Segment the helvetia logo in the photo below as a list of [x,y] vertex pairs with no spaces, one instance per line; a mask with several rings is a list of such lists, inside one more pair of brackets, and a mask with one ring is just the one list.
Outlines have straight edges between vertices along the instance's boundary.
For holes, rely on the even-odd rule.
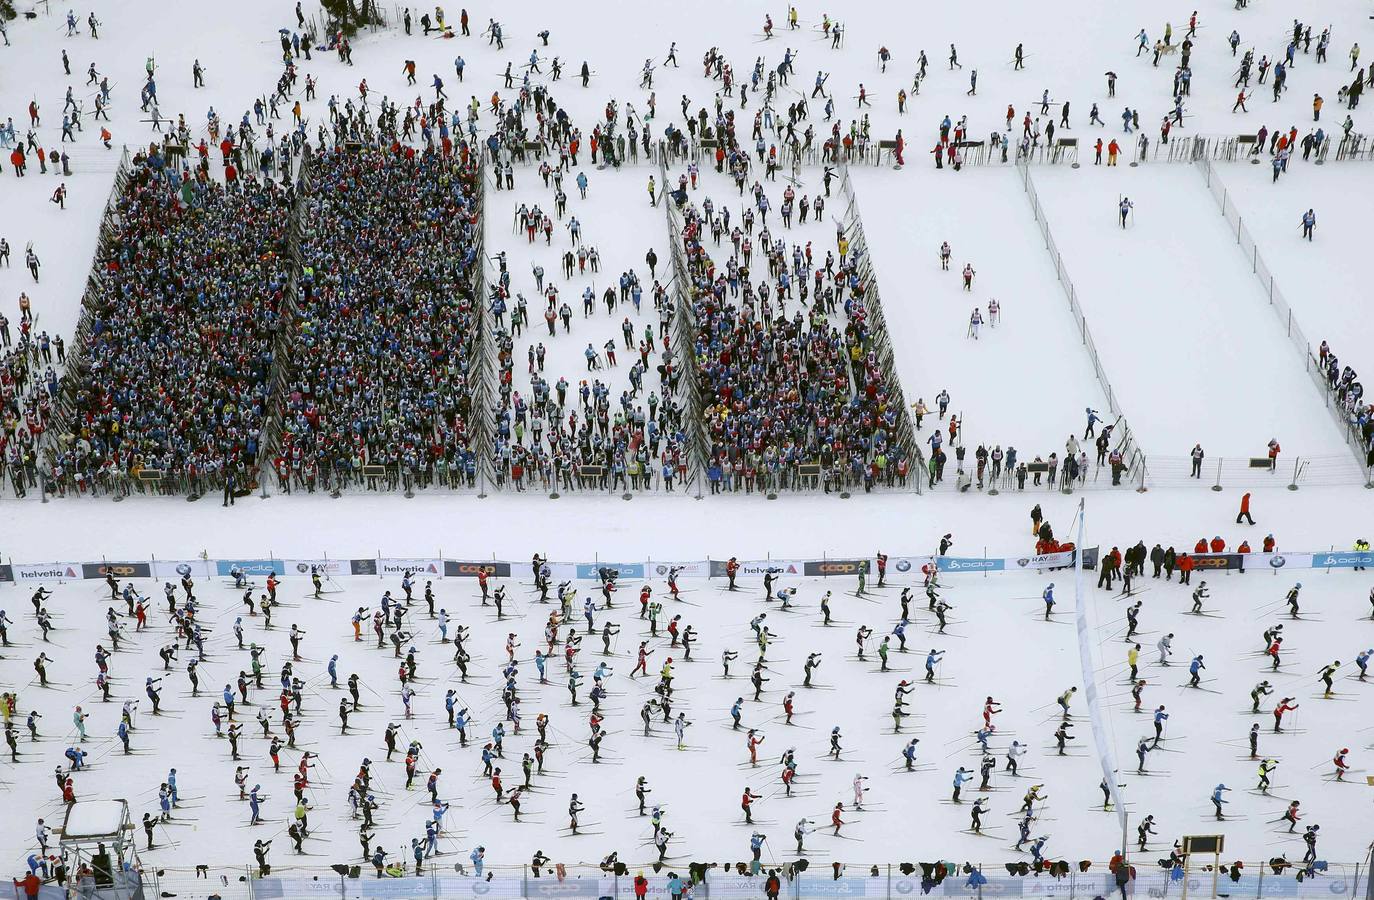
[[56,567],[35,571],[26,571],[21,573],[21,578],[28,580],[36,580],[54,578],[70,578],[74,579],[77,577],[73,568],[69,567]]

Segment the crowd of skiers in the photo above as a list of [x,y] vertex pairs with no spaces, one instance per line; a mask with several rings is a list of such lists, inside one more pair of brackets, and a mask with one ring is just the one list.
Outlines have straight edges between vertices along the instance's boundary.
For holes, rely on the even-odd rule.
[[[586,138],[545,86],[529,86],[527,75],[517,102],[500,111],[495,130],[486,142],[497,189],[514,187],[513,162],[524,157],[526,145],[537,145],[543,158],[536,171],[550,197],[547,205],[522,203],[516,211],[516,224],[531,244],[542,231],[547,246],[553,243],[555,218],[566,236],[556,274],[532,262],[537,323],[531,322],[530,299],[514,286],[506,252],[492,256],[498,270],[488,296],[499,376],[493,460],[497,481],[515,488],[644,490],[656,486],[669,492],[688,478],[689,468],[681,401],[681,366],[673,339],[673,297],[663,283],[668,266],[650,247],[644,258],[652,284],[646,284],[637,267],[602,274],[600,252],[584,238],[578,214],[568,214],[568,190],[574,187],[585,201],[590,181],[579,164],[619,165],[624,158],[638,159],[641,137],[647,153],[649,131],[631,104],[607,103],[603,117]],[[574,385],[567,372],[545,372],[545,342],[572,334],[575,313],[578,321],[603,315],[621,319],[617,333],[604,341],[589,341],[583,353],[587,374]],[[516,388],[517,340],[523,341],[528,392]],[[609,371],[627,363],[627,386],[614,396]],[[578,295],[572,282],[589,277],[608,281],[601,293],[586,284]],[[642,316],[653,316],[640,332],[635,322]],[[658,199],[650,178],[649,202]]]
[[[681,239],[686,261],[698,394],[703,407],[713,494],[721,490],[725,471],[740,475],[745,489],[862,486],[905,484],[911,462],[898,439],[898,419],[905,414],[890,387],[891,374],[880,364],[866,302],[869,275],[850,251],[848,234],[838,231],[835,248],[819,261],[797,244],[789,254],[786,242],[767,234],[769,198],[756,180],[751,205],[732,228],[730,208],[690,202],[681,182],[672,199],[681,214]],[[733,111],[719,112],[714,128],[728,148],[717,168],[729,167],[742,194],[752,161],[736,139]],[[755,280],[751,246],[756,212],[765,229],[760,235],[768,270]],[[789,222],[795,200],[787,188],[780,217]],[[803,470],[803,464],[819,464],[819,470]]]
[[[59,390],[59,379],[55,366],[63,366],[66,358],[65,343],[60,335],[51,338],[46,330],[35,332],[35,321],[28,295],[21,292],[19,303],[21,317],[14,336],[9,318],[0,312],[0,405],[5,413],[0,417],[0,486],[8,478],[16,495],[21,497],[37,485],[40,461],[37,446],[51,421],[53,406]],[[7,241],[0,237],[0,265],[8,265],[9,250]]]
[[481,260],[477,170],[473,157],[407,147],[336,147],[316,155],[309,169],[311,188],[305,205],[298,306],[282,408],[282,437],[273,466],[282,489],[331,490],[395,485],[400,478],[416,485],[472,483],[478,465],[472,437],[474,383],[480,378],[480,333],[475,278]]
[[69,383],[72,415],[54,442],[50,478],[56,490],[83,492],[99,482],[109,489],[145,470],[161,471],[193,491],[199,485],[246,481],[256,467],[261,428],[269,412],[274,339],[288,282],[287,241],[293,191],[250,176],[227,185],[208,177],[203,168],[186,178],[174,168],[156,170],[139,154],[116,201],[111,239],[100,246],[97,262],[101,275],[88,302],[86,329],[74,351],[80,363]]

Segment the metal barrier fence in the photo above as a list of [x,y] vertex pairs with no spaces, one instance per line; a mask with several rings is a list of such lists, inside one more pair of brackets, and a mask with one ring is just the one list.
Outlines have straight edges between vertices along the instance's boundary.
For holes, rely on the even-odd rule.
[[[704,402],[702,397],[692,336],[693,314],[690,294],[691,286],[682,239],[684,223],[678,210],[668,196],[670,183],[667,167],[669,157],[681,162],[684,155],[676,152],[663,142],[659,142],[658,163],[661,191],[658,201],[664,206],[671,268],[673,273],[669,286],[674,305],[672,340],[674,352],[686,372],[684,392],[692,466],[698,475],[705,472],[709,452],[704,417]],[[696,478],[697,498],[701,496],[703,477]]]
[[474,274],[473,296],[478,308],[479,331],[475,345],[477,353],[475,364],[478,369],[471,390],[471,426],[475,432],[472,439],[477,460],[479,496],[485,497],[485,481],[495,476],[494,449],[492,435],[495,398],[499,390],[493,349],[489,343],[494,332],[494,317],[487,299],[488,283],[488,268],[493,262],[485,253],[487,220],[485,207],[487,163],[486,152],[479,152],[477,163],[477,182],[480,186],[476,197],[478,220],[477,257],[479,261],[478,270]]
[[[1104,143],[1117,136],[1126,162],[1133,164],[1148,162],[1193,163],[1206,159],[1235,162],[1260,153],[1254,134],[1230,135],[1207,134],[1189,135],[1171,134],[1167,141],[1138,132],[1129,137],[1102,132]],[[991,139],[959,142],[959,158],[962,165],[1080,165],[1080,154],[1092,150],[1087,135],[1056,138],[1053,143],[1039,143],[1024,150],[1013,141],[994,146]],[[1320,165],[1328,161],[1374,160],[1374,137],[1353,132],[1338,138],[1327,136],[1311,151],[1311,160]],[[893,141],[871,141],[845,154],[845,161],[851,164],[890,165],[894,162]],[[811,148],[807,153],[806,164],[828,163],[834,160],[820,148]]]
[[[1350,411],[1335,394],[1305,332],[1295,318],[1292,308],[1266,262],[1259,253],[1256,241],[1244,222],[1219,173],[1207,157],[1195,160],[1201,173],[1224,218],[1235,234],[1240,250],[1251,263],[1253,273],[1259,281],[1262,289],[1287,338],[1300,355],[1306,372],[1314,381],[1355,459],[1360,483],[1374,488],[1374,468],[1369,465],[1369,446],[1352,420]],[[1338,483],[1355,483],[1347,466],[1346,478]]]
[[1192,459],[1184,456],[1151,456],[1150,485],[1157,487],[1178,487],[1192,484],[1210,486],[1215,490],[1226,488],[1248,489],[1280,486],[1295,490],[1301,487],[1348,486],[1352,484],[1349,458],[1341,455],[1281,458],[1271,467],[1265,455],[1254,457],[1206,457],[1196,477],[1192,475]]
[[[353,900],[401,898],[516,900],[545,897],[575,900],[669,900],[670,876],[685,882],[697,878],[688,890],[679,884],[684,900],[759,900],[765,896],[765,880],[775,871],[779,880],[777,896],[783,900],[830,900],[843,896],[859,900],[897,900],[924,895],[964,898],[1051,896],[1070,900],[1107,897],[1167,898],[1185,893],[1185,876],[1181,867],[1165,868],[1152,856],[1137,853],[1131,860],[1136,876],[1120,889],[1106,863],[1075,860],[1038,873],[1009,874],[1006,865],[942,860],[921,863],[817,862],[809,865],[803,860],[758,865],[755,875],[748,864],[626,864],[619,875],[590,864],[549,863],[541,867],[484,866],[479,875],[470,862],[441,865],[398,860],[379,877],[371,864],[353,862],[327,868],[272,867],[266,877],[259,877],[258,867],[212,868],[198,876],[193,869],[161,869],[144,877],[155,889],[149,896],[215,896],[225,900],[294,900],[298,898]],[[1223,861],[1215,872],[1198,864],[1186,874],[1186,894],[1195,897],[1316,900],[1362,900],[1372,888],[1366,864],[1324,862],[1312,870],[1270,859]],[[291,859],[289,852],[273,852],[274,860]],[[642,876],[644,895],[638,893],[635,882]]]
[[1139,448],[1122,409],[1118,404],[1078,299],[1077,292],[1055,243],[1046,217],[1043,213],[1028,165],[1020,163],[1019,168],[1024,189],[1048,251],[1055,265],[1057,278],[1064,292],[1080,336],[1112,414],[1118,417],[1119,439],[1116,447],[1127,467],[1128,476],[1125,481],[1138,484],[1139,489],[1147,487],[1148,469],[1145,455]]
[[[278,318],[278,327],[273,349],[272,373],[269,379],[269,397],[281,398],[286,396],[292,338],[299,320],[299,283],[304,263],[300,247],[302,232],[302,211],[305,196],[310,192],[309,167],[311,153],[308,142],[303,142],[302,157],[296,173],[296,194],[291,213],[290,235],[287,242],[287,249],[291,267]],[[284,417],[284,404],[279,402],[272,405],[262,429],[262,439],[259,461],[258,483],[266,497],[268,484],[271,480],[273,463],[280,450]]]
[[926,464],[912,424],[910,410],[900,383],[891,337],[884,315],[879,282],[873,265],[857,199],[847,165],[840,165],[840,189],[846,201],[846,209],[841,218],[850,243],[851,255],[857,259],[862,281],[865,286],[864,303],[872,324],[871,333],[877,348],[877,355],[889,396],[889,402],[898,405],[897,442],[910,462],[916,494],[923,493],[921,473]]
[[116,205],[127,184],[131,158],[127,145],[122,152],[102,214],[95,250],[82,298],[77,327],[68,345],[67,361],[61,388],[54,404],[54,421],[46,436],[70,433],[73,420],[75,381],[72,375],[90,368],[84,351],[92,324],[92,308],[103,280],[100,264],[101,255],[111,244],[116,218]]

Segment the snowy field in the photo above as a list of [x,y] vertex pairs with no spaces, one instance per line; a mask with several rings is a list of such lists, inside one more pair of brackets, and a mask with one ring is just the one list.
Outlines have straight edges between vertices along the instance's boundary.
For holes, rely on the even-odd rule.
[[[1172,456],[1185,456],[1196,442],[1212,455],[1261,455],[1272,437],[1290,452],[1302,455],[1340,454],[1343,440],[1321,404],[1322,399],[1287,342],[1228,227],[1192,166],[1110,168],[1104,164],[1076,170],[1050,169],[1034,173],[1035,185],[1110,377],[1142,446]],[[1120,227],[1116,210],[1122,194],[1135,204],[1126,228]],[[1205,417],[1185,413],[1194,403],[1210,411]],[[1262,372],[1251,367],[1255,360],[1270,361]]]
[[[157,651],[176,642],[159,582],[136,583],[153,603],[143,632],[122,614],[109,703],[100,702],[93,654],[111,604],[99,581],[45,581],[54,631],[44,640],[28,601],[36,586],[0,584],[0,608],[12,619],[0,685],[15,693],[18,763],[0,748],[0,789],[13,801],[0,821],[0,853],[20,875],[36,848],[34,820],[63,818],[54,771],[80,745],[89,755],[72,788],[79,799],[128,798],[135,821],[158,815],[158,787],[174,766],[181,801],[155,830],[147,867],[166,868],[177,895],[247,896],[235,879],[271,837],[272,866],[333,882],[331,863],[363,864],[347,790],[364,757],[372,759],[376,845],[411,867],[410,840],[424,837],[430,771],[448,811],[434,864],[446,873],[483,845],[490,866],[520,866],[538,849],[551,863],[596,863],[616,851],[631,873],[658,858],[634,780],[643,775],[664,810],[668,862],[749,860],[746,787],[764,797],[753,808],[766,866],[796,861],[794,827],[810,820],[805,856],[826,879],[832,869],[939,859],[1001,865],[1030,858],[1014,849],[1023,796],[1043,785],[1028,828],[1048,858],[1096,863],[1120,847],[1118,818],[1102,811],[1099,767],[1087,721],[1071,573],[943,576],[943,635],[914,570],[856,598],[854,579],[784,574],[773,589],[796,588],[795,610],[765,601],[760,579],[683,578],[675,605],[661,572],[623,580],[611,609],[597,611],[575,666],[584,678],[571,707],[560,642],[541,685],[532,662],[550,612],[531,593],[526,562],[500,580],[510,599],[503,620],[465,577],[435,581],[436,605],[469,628],[469,680],[456,671],[417,581],[403,651],[414,644],[418,671],[407,719],[392,648],[351,640],[350,614],[400,594],[399,580],[341,576],[314,600],[306,578],[287,577],[268,628],[219,577],[200,579],[198,618],[207,631],[198,697],[187,680],[188,649],[166,672]],[[390,27],[360,32],[345,66],[331,50],[293,61],[319,83],[307,102],[298,85],[310,141],[329,123],[329,100],[431,101],[436,73],[455,109],[476,102],[478,138],[490,135],[492,93],[510,104],[501,73],[512,64],[516,86],[533,49],[543,72],[534,76],[588,134],[612,99],[649,120],[655,141],[669,123],[683,128],[682,104],[737,110],[739,141],[749,152],[762,93],[722,95],[701,57],[717,47],[745,82],[758,59],[768,72],[791,50],[795,62],[773,112],[804,101],[815,146],[866,119],[874,142],[903,130],[905,169],[851,168],[907,402],[951,393],[970,445],[1014,444],[1026,459],[1082,433],[1084,408],[1106,406],[1017,175],[1010,166],[936,172],[928,153],[946,114],[981,140],[1026,116],[1058,125],[1066,100],[1083,167],[1035,166],[1031,173],[1109,376],[1142,450],[1181,461],[1197,441],[1211,457],[1259,455],[1277,437],[1286,456],[1337,458],[1347,486],[1253,491],[1254,527],[1235,525],[1239,492],[1196,486],[1091,493],[1086,545],[1189,548],[1219,534],[1232,546],[1273,533],[1281,552],[1343,550],[1371,534],[1370,494],[1200,175],[1186,164],[1109,169],[1090,164],[1096,135],[1121,137],[1121,108],[1136,109],[1153,143],[1179,56],[1153,64],[1134,36],[1184,38],[1191,7],[1141,3],[799,7],[797,29],[783,6],[755,2],[688,9],[668,3],[470,5],[471,37],[408,36],[387,4]],[[1136,713],[1126,683],[1125,601],[1084,573],[1091,665],[1103,696],[1133,847],[1137,822],[1152,814],[1157,832],[1134,862],[1158,876],[1156,862],[1184,834],[1223,833],[1251,897],[1262,860],[1299,861],[1306,826],[1320,824],[1317,856],[1332,863],[1331,878],[1266,880],[1263,890],[1354,896],[1352,867],[1368,856],[1372,703],[1353,660],[1374,644],[1369,572],[1248,573],[1208,576],[1207,616],[1190,616],[1189,589],[1139,579],[1142,712]],[[213,499],[38,500],[0,506],[2,561],[376,556],[527,560],[534,549],[560,560],[912,556],[934,553],[943,534],[967,557],[1029,555],[1029,507],[1041,503],[1058,539],[1071,539],[1077,496],[346,496],[247,497],[225,511]],[[211,107],[232,125],[282,72],[277,30],[299,31],[293,3],[196,6],[189,22],[143,0],[99,0],[74,10],[78,34],[67,36],[66,6],[7,22],[9,46],[0,46],[0,122],[12,117],[20,140],[38,103],[34,142],[70,153],[70,175],[0,164],[9,267],[0,266],[0,311],[17,334],[21,291],[36,314],[34,327],[71,343],[103,209],[122,147],[158,138],[136,100],[154,65],[162,118],[184,114],[196,141]],[[645,253],[654,248],[663,282],[674,235],[647,200],[657,163],[600,170],[586,162],[563,176],[569,211],[601,254],[601,272],[558,274],[561,254],[572,245],[559,219],[550,246],[510,229],[520,202],[553,211],[534,165],[515,165],[513,192],[487,188],[488,255],[504,251],[531,327],[515,341],[514,390],[530,388],[526,348],[546,343],[545,379],[603,377],[616,407],[633,356],[621,333],[658,329]],[[1218,168],[1313,343],[1328,338],[1343,362],[1369,364],[1364,162],[1294,163],[1275,186],[1264,164]],[[1374,50],[1367,3],[1331,0],[1313,23],[1312,53],[1298,49],[1289,89],[1276,104],[1259,85],[1249,114],[1231,113],[1237,60],[1225,43],[1281,59],[1298,8],[1253,2],[1201,6],[1185,123],[1174,135],[1234,133],[1310,121],[1313,93],[1325,96],[1328,132],[1350,115],[1355,133],[1370,130],[1369,105],[1350,111],[1337,98],[1351,78],[1349,48]],[[550,717],[545,774],[522,797],[522,822],[497,802],[479,756],[499,720],[507,639],[514,632],[523,725],[505,736],[505,791],[521,782],[521,754],[531,752],[540,713]],[[775,182],[751,171],[744,200],[705,157],[689,202],[730,206],[733,219],[759,177],[789,260],[795,244],[821,258],[835,246],[839,190],[821,220],[786,227],[777,219],[787,170]],[[231,628],[242,615],[245,644],[262,646],[263,688],[240,707],[240,761],[216,738],[209,708],[249,663]],[[282,733],[276,687],[293,624],[306,631],[292,673],[303,681],[296,750],[283,750],[277,773],[256,714],[271,712],[270,732]],[[697,634],[691,661],[645,634],[636,599],[642,585]],[[646,738],[638,715],[670,654],[675,710],[690,721],[682,750],[659,712]],[[311,834],[294,854],[286,829],[293,820],[292,775],[304,749],[318,754],[306,790]],[[531,264],[541,264],[573,311],[571,330],[549,338]],[[587,694],[599,663],[615,670],[606,678],[601,762],[593,764]],[[875,663],[878,642],[898,624],[901,587],[914,587],[907,652]],[[987,695],[1004,708],[989,740],[996,766],[985,792],[975,734]],[[356,672],[360,705],[342,735],[326,662],[336,653],[340,687]],[[632,269],[645,287],[643,310],[621,302],[609,316],[599,296]],[[759,701],[747,679],[759,652],[749,622],[762,611],[773,637]],[[1171,715],[1158,748],[1136,775],[1136,746],[1160,704]],[[965,336],[972,307],[997,297],[1006,319],[974,342]],[[1259,755],[1280,761],[1267,796],[1248,755],[1246,732],[1260,722]],[[263,824],[250,827],[233,768],[248,765],[246,786],[261,785]],[[614,340],[624,354],[616,368],[590,373],[582,350]],[[446,726],[446,692],[473,715],[468,748]],[[1276,675],[1260,652],[1267,626],[1284,621],[1283,664]],[[1073,730],[1062,758],[1055,698],[1074,685]],[[114,103],[96,122],[87,66],[109,79]],[[114,734],[125,699],[139,700],[127,757]],[[69,84],[85,129],[61,141],[64,94]],[[901,679],[916,681],[899,735],[889,714]],[[571,623],[586,631],[582,599],[601,597],[593,580],[577,580]],[[796,747],[797,778],[789,799],[780,781],[782,751]],[[822,169],[808,165],[795,193],[823,194]],[[1297,218],[1312,206],[1318,217],[1316,241],[1298,240]],[[163,715],[153,716],[141,686],[161,675]],[[1283,696],[1300,705],[1274,735],[1270,712]],[[654,650],[646,677],[629,677],[640,640]],[[1018,778],[1003,771],[1007,745],[1027,746]],[[1339,659],[1334,697],[1323,697],[1318,670]],[[403,771],[410,740],[422,745],[412,791]],[[1248,693],[1267,677],[1275,690],[1252,716]],[[959,765],[974,771],[958,806],[949,801]],[[975,799],[988,798],[982,837],[968,830]],[[1302,619],[1290,620],[1282,599],[1297,579]],[[1318,33],[1331,23],[1330,63],[1314,60]],[[811,689],[800,687],[808,654],[823,653]],[[1154,646],[1174,633],[1172,667],[1160,667]],[[925,657],[944,650],[934,686],[923,683]],[[586,808],[576,837],[567,832],[575,791]],[[1116,226],[1118,194],[1132,197],[1136,217]],[[1225,822],[1213,819],[1211,791],[1225,783]],[[1056,614],[1046,622],[1040,592],[1055,580]],[[757,767],[748,763],[747,727],[762,732]],[[1330,760],[1346,747],[1350,772],[1337,783]],[[1187,661],[1202,654],[1202,682],[1188,689]],[[843,23],[838,47],[822,32],[822,16]],[[24,267],[30,243],[43,264],[38,282]],[[1296,834],[1275,820],[1301,801]],[[399,748],[389,761],[382,735],[396,722]],[[832,727],[841,728],[839,761],[825,758]],[[583,320],[580,293],[593,285],[595,314]],[[904,771],[902,747],[919,737],[912,772]],[[822,625],[819,602],[832,590],[832,626]],[[978,272],[965,295],[958,271],[968,261]],[[33,662],[43,652],[51,685],[42,688]],[[485,33],[494,17],[505,29],[499,49]],[[646,57],[655,66],[653,89],[639,86]],[[196,885],[190,867],[208,865],[214,881]],[[603,657],[600,628],[622,630]],[[307,23],[323,20],[317,1],[302,6]],[[949,272],[939,269],[942,240],[952,245]],[[584,169],[590,182],[585,202],[573,182]],[[593,75],[584,90],[576,73],[585,59]],[[860,661],[857,628],[873,628]],[[869,789],[854,809],[855,776]]]
[[[306,631],[292,673],[304,682],[297,748],[317,755],[307,794],[315,826],[305,848],[330,862],[357,855],[345,797],[362,757],[374,759],[375,841],[400,855],[431,810],[424,776],[442,767],[438,796],[452,805],[440,847],[460,861],[480,843],[494,862],[513,863],[552,846],[559,862],[590,862],[614,848],[630,859],[649,855],[646,821],[635,816],[632,787],[645,775],[674,835],[670,857],[727,859],[740,854],[749,837],[737,804],[745,786],[762,795],[755,818],[779,857],[795,858],[788,835],[802,817],[825,826],[836,802],[851,810],[854,775],[868,778],[864,810],[846,814],[839,841],[824,827],[809,840],[812,857],[863,862],[903,858],[912,842],[958,859],[1011,858],[1022,794],[1038,783],[1049,800],[1037,808],[1032,833],[1051,833],[1056,856],[1080,857],[1115,820],[1100,811],[1099,771],[1078,697],[1069,708],[1078,729],[1061,757],[1052,736],[1062,718],[1054,698],[1081,681],[1070,614],[1044,619],[1039,595],[1050,577],[956,577],[939,593],[954,609],[941,635],[918,582],[909,572],[858,598],[853,578],[779,577],[773,588],[798,588],[793,609],[766,602],[757,576],[728,594],[722,580],[684,579],[682,600],[671,601],[663,577],[624,580],[612,609],[598,609],[575,665],[585,682],[571,708],[560,640],[541,685],[532,660],[550,612],[530,589],[527,567],[516,565],[513,578],[492,580],[506,589],[505,619],[482,605],[474,579],[435,580],[436,607],[449,615],[448,635],[469,628],[470,678],[461,681],[422,600],[423,576],[405,626],[418,661],[411,716],[404,711],[392,647],[353,641],[348,619],[356,608],[376,609],[383,589],[401,597],[398,580],[339,577],[318,600],[303,577],[285,580],[271,629],[247,611],[227,578],[210,578],[195,589],[207,639],[196,698],[185,675],[186,649],[167,671],[157,653],[174,642],[157,582],[136,584],[154,600],[148,631],[136,634],[131,621],[110,664],[116,699],[104,704],[93,684],[95,666],[76,648],[90,641],[109,594],[101,583],[47,583],[55,627],[46,645],[15,596],[12,643],[50,652],[49,688],[38,687],[23,653],[6,654],[3,680],[20,689],[20,713],[43,709],[36,746],[24,734],[9,786],[23,808],[54,823],[62,813],[44,762],[75,745],[91,755],[74,778],[78,797],[104,796],[114,784],[138,817],[155,807],[167,767],[174,767],[182,805],[156,830],[150,860],[160,865],[203,863],[224,866],[248,858],[253,840],[284,837],[294,805],[290,784],[301,752],[282,751],[282,771],[273,771],[258,712],[274,713],[269,733],[282,736],[276,702],[292,624]],[[1366,577],[1315,574],[1301,596],[1306,618],[1287,622],[1284,666],[1275,678],[1259,652],[1262,626],[1278,620],[1291,579],[1261,573],[1209,580],[1208,618],[1188,616],[1188,589],[1146,578],[1139,641],[1151,648],[1166,631],[1175,635],[1173,667],[1158,666],[1153,648],[1142,659],[1144,713],[1133,713],[1125,682],[1124,602],[1113,592],[1089,592],[1097,663],[1133,819],[1152,813],[1162,836],[1223,828],[1239,851],[1298,854],[1302,845],[1272,825],[1290,799],[1300,799],[1309,822],[1328,824],[1321,851],[1334,861],[1357,858],[1366,837],[1339,827],[1342,804],[1367,802],[1363,773],[1369,751],[1350,703],[1369,701],[1350,661],[1361,650],[1351,625],[1369,635]],[[507,789],[522,780],[520,759],[532,749],[535,716],[550,715],[546,774],[533,776],[518,825],[508,805],[497,805],[477,754],[502,716],[501,691],[508,633],[517,638],[522,729],[508,721],[502,770]],[[250,661],[231,631],[240,620],[246,645],[263,647],[264,688],[239,704],[241,765],[250,767],[246,786],[261,785],[263,826],[249,828],[249,804],[238,801],[228,740],[216,738],[209,707]],[[991,693],[1004,708],[989,744],[999,763],[989,789],[965,789],[965,798],[990,797],[985,838],[967,833],[968,809],[947,802],[955,768],[978,769],[977,731],[983,698]],[[673,707],[691,721],[681,750],[657,711],[646,738],[639,715],[666,658],[674,658]],[[1267,714],[1248,715],[1247,693],[1265,677],[1302,707],[1282,735],[1272,735]],[[120,698],[136,692],[144,673],[161,677],[161,716],[141,700],[127,757],[115,736]],[[892,649],[888,673],[876,662],[877,643],[899,619],[899,588],[914,588],[908,654]],[[1244,739],[1251,721],[1263,721],[1260,755],[1282,762],[1269,797],[1256,793]],[[606,663],[606,737],[592,765],[587,720],[593,672]],[[1133,749],[1160,703],[1171,713],[1163,742],[1137,777]],[[765,611],[774,642],[767,648],[764,691],[756,702],[748,677],[758,655],[750,621]],[[446,727],[444,696],[450,688],[470,715],[468,749]],[[637,615],[640,584],[649,584],[665,610],[656,639]],[[1323,700],[1315,674],[1328,655],[1346,659],[1334,697]],[[361,677],[361,699],[342,734],[336,708],[353,672]],[[1217,827],[1207,797],[1219,781],[1231,786],[1232,821]],[[689,661],[661,635],[667,619],[697,632]],[[32,816],[11,816],[5,821],[5,844],[21,849],[31,840]],[[890,718],[893,693],[903,679],[916,685],[899,735]],[[587,805],[581,838],[568,839],[564,810],[573,792]],[[1348,783],[1335,783],[1323,763],[1344,745],[1353,747]],[[777,760],[790,747],[798,757],[795,797],[786,797]],[[414,790],[406,790],[402,759],[411,740],[423,744]],[[579,581],[572,623],[585,633],[581,597],[603,602],[595,582]],[[1198,690],[1185,689],[1187,660],[1200,652],[1209,666]],[[1005,750],[1014,738],[1027,748],[1018,777],[1003,773]],[[648,641],[650,677],[629,678],[639,642]],[[388,761],[382,737],[389,723],[398,723],[400,752]],[[933,683],[924,683],[924,661],[931,648],[944,652]],[[748,727],[766,738],[754,767],[745,746]],[[828,735],[838,725],[844,737],[839,761],[826,758]],[[900,751],[913,736],[920,739],[913,771],[906,772]],[[811,653],[824,654],[811,688],[801,686]],[[855,641],[859,625],[876,629],[860,662]],[[914,807],[923,812],[902,831],[886,825]],[[831,590],[832,626],[824,627],[817,604]],[[82,741],[69,715],[75,704],[88,716]],[[740,653],[727,681],[719,662],[726,649]],[[601,631],[607,622],[621,630],[604,656]],[[1181,755],[1200,745],[1216,749],[1190,766]],[[1072,605],[1069,577],[1059,573],[1055,593]],[[729,709],[744,696],[741,729],[732,730]],[[783,699],[794,691],[794,724],[784,723]],[[332,686],[324,664],[336,653],[339,687]]]
[[[900,375],[912,402],[922,399],[933,410],[937,393],[948,390],[952,408],[964,423],[964,444],[1018,448],[1025,459],[1063,452],[1065,437],[1081,432],[1086,406],[1108,415],[1106,403],[1023,193],[1019,176],[1009,169],[971,169],[963,173],[922,169],[912,172],[852,169],[884,296],[886,317],[895,344],[910,351],[899,355]],[[1002,309],[1000,325],[983,324],[976,342],[970,338],[970,314],[975,307],[986,324],[990,319],[988,305],[994,298]],[[949,271],[941,270],[938,253],[945,240],[952,246]],[[966,263],[974,267],[973,291],[965,292],[961,273]]]
[[[1341,359],[1363,373],[1374,366],[1374,324],[1368,316],[1358,314],[1357,297],[1374,272],[1374,264],[1364,251],[1362,198],[1374,189],[1374,171],[1333,166],[1301,169],[1301,178],[1283,179],[1272,185],[1264,166],[1227,165],[1218,169],[1245,226],[1258,245],[1261,258],[1272,267],[1276,286],[1292,306],[1295,318],[1308,335],[1314,355],[1321,341],[1326,340]],[[1301,216],[1310,207],[1319,218],[1312,243],[1302,241]]]

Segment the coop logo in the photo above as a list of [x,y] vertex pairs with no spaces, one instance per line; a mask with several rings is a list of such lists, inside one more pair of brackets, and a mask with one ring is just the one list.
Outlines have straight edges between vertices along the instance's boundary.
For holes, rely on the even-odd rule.
[[125,578],[151,578],[151,566],[147,563],[125,562],[96,564],[88,563],[82,563],[82,577],[86,579],[98,579],[110,576]]
[[826,560],[824,561],[809,561],[804,563],[804,574],[808,576],[850,575],[866,569],[866,561],[860,560]]
[[1227,569],[1229,566],[1228,558],[1224,556],[1196,556],[1194,559],[1194,567],[1200,569]]
[[32,580],[74,578],[78,577],[74,568],[70,566],[53,566],[55,567],[32,568],[21,569],[18,576],[22,580]]
[[467,561],[443,560],[443,577],[476,577],[481,573],[485,571],[488,575],[501,578],[510,577],[511,573],[510,563],[499,562]]

